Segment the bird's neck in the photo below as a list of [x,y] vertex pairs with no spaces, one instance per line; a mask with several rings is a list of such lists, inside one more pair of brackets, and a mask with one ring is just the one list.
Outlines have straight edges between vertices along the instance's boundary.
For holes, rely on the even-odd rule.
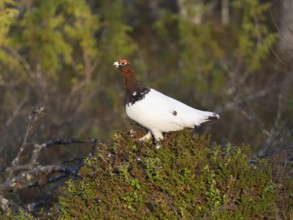
[[136,91],[139,90],[140,86],[141,87],[139,83],[137,81],[135,76],[126,76],[124,79],[125,90],[127,94],[131,94]]
[[122,71],[124,80],[124,85],[126,93],[126,95],[131,95],[135,92],[137,91],[142,87],[138,82],[134,73],[132,69],[130,67],[126,69],[125,69]]
[[121,70],[122,74],[123,74],[125,91],[126,95],[126,103],[130,103],[135,102],[132,100],[141,99],[147,92],[145,91],[149,91],[149,89],[144,87],[138,82],[134,73],[131,67],[128,67]]

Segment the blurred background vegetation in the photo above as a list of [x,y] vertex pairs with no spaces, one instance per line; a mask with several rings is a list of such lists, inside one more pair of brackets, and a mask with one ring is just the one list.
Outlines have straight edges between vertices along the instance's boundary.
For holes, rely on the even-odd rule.
[[[187,104],[200,109],[214,111],[221,115],[221,120],[202,126],[203,131],[211,134],[211,139],[224,146],[230,143],[240,146],[250,145],[252,149],[251,158],[253,163],[253,155],[272,159],[276,163],[272,170],[273,178],[276,183],[284,182],[280,190],[287,199],[293,198],[285,186],[289,186],[288,180],[292,180],[293,142],[293,76],[292,72],[293,52],[293,0],[164,0],[151,1],[127,0],[0,0],[0,7],[0,188],[18,188],[10,185],[12,178],[23,168],[21,162],[28,160],[27,175],[33,166],[41,165],[54,164],[61,160],[88,154],[90,150],[85,148],[58,147],[49,149],[38,158],[40,147],[47,148],[34,143],[58,143],[49,141],[73,137],[87,140],[92,138],[107,139],[119,130],[126,130],[132,126],[125,113],[124,96],[122,77],[118,71],[112,67],[113,62],[120,58],[128,59],[133,65],[139,80],[145,85],[156,89]],[[24,197],[12,193],[10,197],[24,204],[30,204],[35,193],[26,193]],[[34,184],[38,185],[49,180],[45,173],[44,180]],[[1,205],[5,202],[0,193]],[[75,139],[65,139],[68,143]]]
[[22,140],[29,112],[35,106],[45,106],[48,116],[44,126],[37,130],[36,139],[41,140],[52,138],[77,136],[107,138],[116,130],[125,128],[129,123],[124,112],[124,96],[121,77],[117,71],[112,68],[112,63],[119,58],[127,58],[132,62],[138,77],[145,85],[155,88],[194,107],[215,111],[221,114],[221,121],[213,124],[210,131],[215,139],[221,143],[231,142],[251,144],[256,151],[265,146],[271,151],[280,146],[292,137],[292,111],[293,107],[291,58],[293,42],[287,32],[290,31],[290,13],[284,13],[293,3],[288,1],[281,4],[277,1],[242,0],[202,1],[175,0],[171,1],[134,1],[54,0],[48,1],[26,0],[19,1],[3,0],[0,4],[0,64],[1,68],[0,77],[0,140],[1,162],[2,166],[7,162]]
[[293,1],[261,0],[192,0],[147,1],[131,0],[52,0],[48,1],[28,0],[1,0],[0,5],[0,153],[0,166],[2,171],[10,163],[23,139],[31,109],[37,106],[44,106],[47,115],[32,137],[35,142],[41,142],[53,138],[76,137],[89,138],[93,137],[108,138],[116,131],[130,126],[124,110],[124,94],[121,75],[112,67],[112,63],[121,57],[131,61],[139,79],[145,85],[159,90],[196,108],[218,112],[221,116],[221,121],[204,126],[204,130],[212,134],[212,138],[219,143],[250,144],[255,152],[262,156],[267,156],[277,151],[288,150],[293,138],[293,89],[292,85],[293,37],[292,32],[293,12]]

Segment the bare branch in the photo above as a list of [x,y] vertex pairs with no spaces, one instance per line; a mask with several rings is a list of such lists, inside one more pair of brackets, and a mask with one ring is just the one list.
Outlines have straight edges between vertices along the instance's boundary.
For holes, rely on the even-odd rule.
[[[39,165],[29,170],[22,172],[12,179],[5,182],[0,185],[0,194],[4,194],[10,191],[17,191],[22,189],[27,188],[38,186],[42,186],[48,183],[52,183],[57,182],[61,179],[68,177],[69,175],[76,176],[81,167],[84,166],[84,158],[79,158],[74,161],[76,165],[67,166],[66,163],[49,165],[45,165],[43,166]],[[54,175],[59,174],[60,175]]]
[[[243,115],[251,122],[255,124],[264,135],[268,137],[270,136],[270,132],[269,131],[265,126],[263,122],[257,115],[250,105],[244,97],[238,84],[236,79],[238,75],[238,71],[235,70],[226,63],[222,62],[223,67],[227,72],[230,78],[233,94],[233,98],[235,103],[238,103],[238,108]],[[246,75],[249,73],[246,73],[242,75]]]
[[55,140],[51,140],[41,144],[42,147],[45,148],[46,148],[57,145],[67,145],[79,143],[92,143],[92,140],[82,140],[74,138],[66,138],[68,139]]
[[284,96],[289,93],[288,92],[293,80],[293,78],[290,74],[289,76],[285,78],[282,84],[283,85],[281,90],[278,95],[278,107],[275,119],[273,125],[271,129],[270,134],[264,145],[264,147],[262,147],[258,154],[260,156],[266,155],[268,151],[269,151],[273,144],[277,139],[281,131],[281,128],[280,128],[282,121],[282,116],[284,115],[285,109],[285,100]]
[[21,100],[15,108],[12,114],[12,116],[7,119],[5,125],[8,127],[12,122],[14,118],[18,115],[20,111],[27,102],[28,101],[28,97],[26,94],[25,97],[22,101]]
[[[15,205],[13,201],[8,201],[4,196],[11,191],[16,192],[34,187],[38,187],[42,191],[43,186],[50,184],[50,187],[46,191],[43,197],[45,196],[51,195],[53,190],[62,185],[70,177],[79,177],[78,173],[81,167],[85,166],[85,157],[76,158],[61,162],[57,164],[43,165],[39,165],[39,156],[41,151],[50,147],[75,144],[89,144],[91,151],[90,156],[94,155],[96,146],[98,139],[81,140],[76,138],[71,138],[56,140],[52,140],[39,144],[35,143],[29,162],[24,164],[20,164],[20,159],[25,147],[29,145],[32,145],[29,140],[35,128],[35,125],[40,118],[44,115],[44,108],[36,108],[29,117],[29,122],[26,131],[25,137],[17,155],[11,164],[11,166],[6,169],[9,178],[4,182],[0,184],[0,195],[4,195],[0,197],[0,208],[2,208],[3,212],[7,212],[11,209],[17,211],[22,208]],[[38,206],[42,205],[47,202],[43,199],[33,202],[24,206],[29,212],[35,212]],[[15,175],[17,173],[13,178],[9,176]]]
[[[11,167],[7,167],[6,171],[10,171],[9,175],[9,179],[10,178],[14,169],[14,167],[18,166],[20,162],[20,158],[25,148],[28,143],[29,138],[33,132],[34,129],[36,124],[45,114],[45,108],[43,107],[34,107],[31,114],[29,117],[29,120],[25,135],[22,143],[19,148],[18,152],[16,156],[11,163]],[[34,159],[33,161],[35,161]]]
[[17,212],[22,209],[22,208],[14,203],[14,202],[7,199],[3,196],[0,193],[0,207],[1,211],[5,213],[14,212],[14,213]]
[[250,102],[266,96],[274,92],[279,89],[279,88],[283,86],[283,83],[279,83],[279,84],[274,85],[268,88],[260,90],[261,91],[253,92],[252,94],[245,96],[247,97],[242,97],[242,99],[238,99],[234,98],[234,101],[226,104],[223,108],[224,109],[228,110],[236,108],[238,108],[239,105],[243,104],[243,100],[245,100],[245,102]]
[[33,169],[23,172],[22,172],[18,175],[10,180],[0,185],[0,192],[3,193],[7,192],[12,190],[15,191],[34,185],[38,180],[38,176],[41,180],[40,176],[47,178],[49,176],[54,173],[59,172],[66,172],[66,168],[62,165],[48,165],[42,166],[38,166],[33,168]]
[[262,155],[256,155],[261,158],[265,158],[270,157],[274,155],[282,152],[288,150],[293,149],[293,143],[289,143],[289,144],[284,145],[280,147],[278,147],[278,150],[276,150],[270,153]]

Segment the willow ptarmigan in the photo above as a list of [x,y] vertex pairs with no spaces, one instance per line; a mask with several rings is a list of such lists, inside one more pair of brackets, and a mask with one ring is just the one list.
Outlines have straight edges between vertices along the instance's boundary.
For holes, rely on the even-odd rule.
[[163,140],[163,132],[177,131],[186,128],[195,128],[208,121],[220,118],[218,114],[211,112],[195,109],[183,103],[165,95],[153,89],[142,86],[137,80],[131,64],[126,59],[121,59],[113,63],[113,66],[119,69],[123,76],[126,96],[126,112],[129,118],[133,120],[142,126],[148,129],[148,133],[143,137],[140,140],[150,139],[152,134],[156,142]]

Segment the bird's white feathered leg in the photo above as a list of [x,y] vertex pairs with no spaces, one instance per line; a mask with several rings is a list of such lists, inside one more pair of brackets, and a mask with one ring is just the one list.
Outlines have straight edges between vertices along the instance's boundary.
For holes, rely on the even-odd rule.
[[152,135],[150,131],[147,131],[149,132],[138,140],[142,142],[143,142],[152,138]]
[[154,137],[156,145],[156,148],[159,149],[162,145],[161,146],[160,141],[164,139],[162,132],[157,130],[152,130],[152,133]]

